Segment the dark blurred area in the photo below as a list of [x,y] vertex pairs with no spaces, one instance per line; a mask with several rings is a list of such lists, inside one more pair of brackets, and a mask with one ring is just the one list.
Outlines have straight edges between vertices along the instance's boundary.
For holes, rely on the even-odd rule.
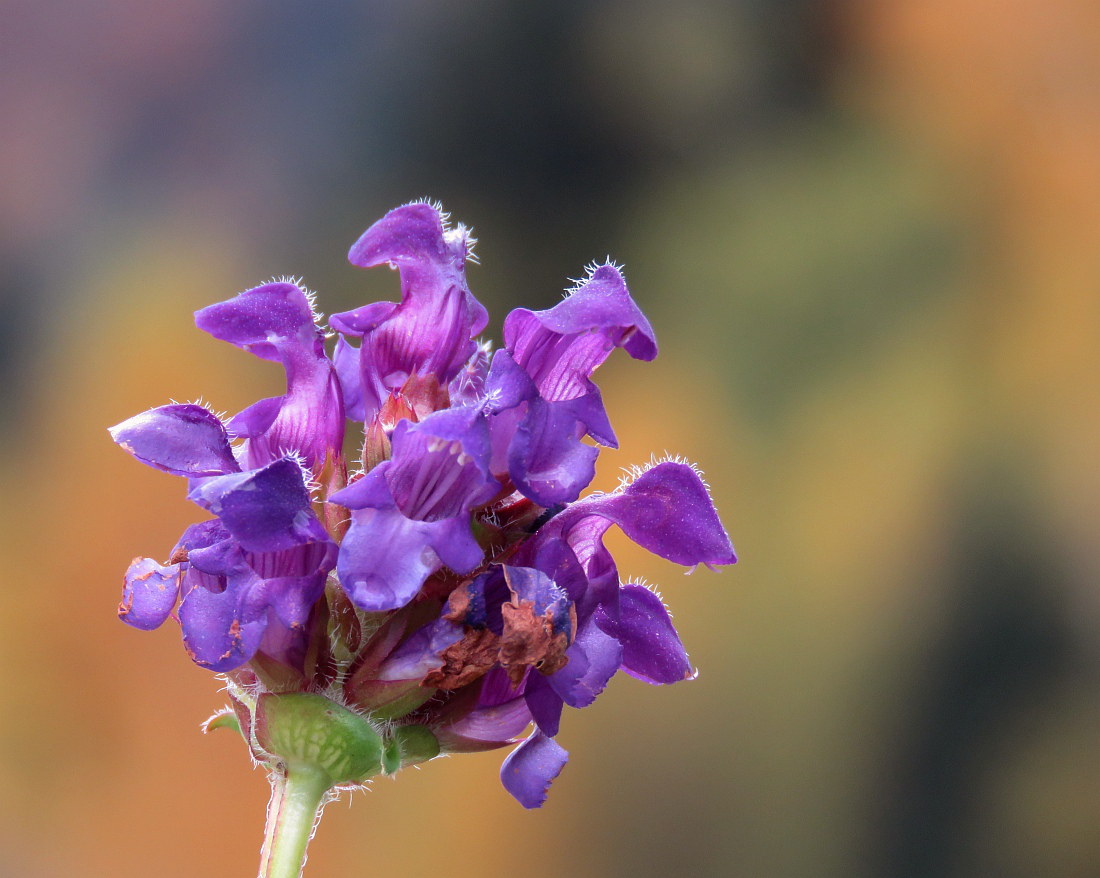
[[176,481],[136,466],[111,446],[104,427],[166,400],[202,397],[230,413],[279,390],[281,374],[197,332],[190,313],[274,275],[303,276],[327,314],[398,293],[392,274],[352,270],[343,255],[362,230],[391,207],[422,195],[439,200],[480,238],[470,286],[493,313],[493,335],[510,307],[548,307],[591,260],[619,259],[663,346],[653,365],[611,360],[598,377],[623,448],[602,455],[598,486],[613,487],[620,468],[669,450],[700,462],[743,561],[731,570],[683,579],[675,568],[618,544],[621,571],[660,584],[701,676],[664,691],[617,679],[594,709],[564,718],[562,740],[573,756],[542,812],[524,813],[496,784],[501,752],[434,762],[327,812],[311,854],[312,874],[667,876],[1082,877],[1100,875],[1100,464],[1100,7],[1085,0],[782,1],[330,2],[7,2],[0,40],[0,202],[9,230],[0,240],[0,437],[5,557],[0,724],[0,839],[7,875],[240,875],[254,871],[268,788],[228,733],[202,738],[197,725],[223,703],[217,681],[188,662],[174,631],[133,632],[113,618],[122,572],[134,554],[164,555],[194,515]]

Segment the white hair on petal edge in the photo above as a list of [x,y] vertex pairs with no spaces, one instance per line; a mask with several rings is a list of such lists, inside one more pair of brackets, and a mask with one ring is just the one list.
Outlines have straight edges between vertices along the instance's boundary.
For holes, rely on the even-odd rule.
[[225,410],[219,411],[214,411],[201,395],[192,400],[188,400],[182,403],[171,397],[169,403],[172,405],[192,405],[200,407],[216,417],[220,421],[224,424],[228,418],[228,414]]
[[[642,577],[632,577],[624,581],[621,581],[621,586],[631,585],[642,586],[655,595],[665,607],[667,613],[669,608],[662,595],[655,586],[651,584]],[[670,619],[672,614],[669,612]]]
[[435,210],[438,214],[442,225],[444,241],[449,242],[460,240],[464,243],[466,260],[475,264],[480,264],[479,259],[475,251],[477,240],[473,233],[473,228],[457,222],[452,230],[451,225],[451,214],[445,210],[442,204],[439,200],[425,196],[410,201],[404,206],[425,205]]
[[282,276],[273,277],[265,283],[272,283],[289,284],[298,288],[305,296],[315,323],[321,323],[325,315],[317,308],[317,293],[304,285],[304,278],[290,275],[280,275]]
[[427,196],[413,199],[400,207],[419,205],[425,205],[433,209],[439,214],[444,230],[448,229],[451,217],[449,212],[444,209],[442,202],[437,199],[433,199]]
[[462,394],[473,390],[479,378],[482,385],[484,385],[493,345],[491,340],[478,339],[476,350],[453,381],[454,389],[452,393]]
[[299,451],[292,449],[275,449],[274,453],[279,455],[279,459],[289,459],[297,465],[301,472],[304,486],[311,497],[315,497],[321,492],[321,485],[315,479],[311,468],[306,459]]
[[455,231],[462,234],[464,240],[466,251],[466,260],[476,265],[480,265],[480,260],[475,250],[478,239],[474,236],[472,227],[459,223]]
[[585,277],[580,279],[574,278],[569,278],[570,286],[564,290],[564,298],[570,297],[590,281],[593,275],[601,268],[609,267],[616,271],[622,277],[625,284],[624,266],[613,259],[608,254],[603,262],[593,261],[585,266]]
[[623,491],[644,474],[658,465],[665,463],[673,463],[686,466],[693,471],[709,494],[711,489],[702,471],[698,465],[681,455],[674,455],[665,451],[661,457],[652,454],[649,461],[643,464],[636,464],[622,468],[623,474],[615,491]]

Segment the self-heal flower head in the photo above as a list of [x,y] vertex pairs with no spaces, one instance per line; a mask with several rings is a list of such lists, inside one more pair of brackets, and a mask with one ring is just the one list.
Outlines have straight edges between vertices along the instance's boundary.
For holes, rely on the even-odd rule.
[[[600,447],[618,444],[593,373],[618,349],[643,362],[657,355],[655,334],[614,264],[597,265],[557,304],[544,310],[516,309],[504,319],[502,348],[477,339],[488,318],[465,281],[473,238],[433,205],[417,202],[393,210],[363,233],[348,256],[356,267],[390,266],[399,272],[400,300],[367,304],[330,318],[338,337],[330,355],[311,297],[299,283],[279,279],[197,311],[196,325],[217,338],[284,366],[286,393],[260,400],[226,422],[202,405],[173,403],[149,410],[112,428],[113,439],[148,466],[186,479],[186,497],[210,517],[187,528],[164,561],[136,558],[125,575],[120,618],[142,631],[178,620],[186,652],[198,666],[225,675],[232,708],[210,724],[239,726],[254,758],[272,771],[276,801],[270,814],[281,820],[280,795],[300,796],[303,782],[319,805],[328,789],[354,786],[438,755],[513,747],[500,772],[503,785],[525,808],[539,807],[569,756],[556,740],[566,708],[589,708],[618,672],[659,686],[693,678],[695,672],[662,598],[644,585],[622,578],[603,537],[614,526],[641,547],[681,566],[715,568],[735,562],[734,551],[699,471],[679,459],[655,461],[609,493],[588,493]],[[361,444],[358,470],[348,473],[342,450],[348,427]],[[281,852],[277,827],[265,848],[264,867],[301,854]]]

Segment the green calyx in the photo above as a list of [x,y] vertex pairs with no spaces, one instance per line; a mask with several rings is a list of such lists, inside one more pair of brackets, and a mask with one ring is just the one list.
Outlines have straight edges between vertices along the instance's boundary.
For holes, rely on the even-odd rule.
[[441,752],[435,735],[426,726],[416,725],[376,727],[370,720],[378,717],[361,715],[321,695],[308,693],[265,694],[258,697],[253,713],[254,743],[291,770],[307,769],[326,778],[329,787],[360,783],[379,773],[395,774],[400,768],[432,759]]
[[358,783],[380,772],[382,768],[383,739],[367,719],[321,695],[308,693],[268,694],[259,696],[254,717],[254,734],[260,747],[284,763],[288,768],[307,767],[322,774],[330,781],[329,786]]

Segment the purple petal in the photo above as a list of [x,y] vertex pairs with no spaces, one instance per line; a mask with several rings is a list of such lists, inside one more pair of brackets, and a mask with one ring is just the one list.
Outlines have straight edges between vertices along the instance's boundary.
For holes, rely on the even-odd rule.
[[218,519],[214,518],[190,525],[181,536],[175,550],[185,550],[190,553],[194,550],[210,546],[228,538],[229,533]]
[[250,592],[257,579],[251,572],[228,578],[225,589],[215,593],[193,579],[193,574],[190,570],[185,578],[179,615],[185,647],[195,663],[209,670],[219,673],[232,670],[250,659],[258,648],[268,623],[266,607]]
[[518,685],[513,685],[508,675],[504,669],[498,666],[489,670],[483,678],[481,688],[478,694],[477,707],[497,706],[509,702],[523,694],[525,682],[521,681]]
[[468,237],[465,228],[448,229],[439,210],[421,202],[393,210],[367,230],[350,251],[349,260],[364,268],[388,263],[401,274],[402,300],[399,306],[382,303],[331,317],[331,325],[342,333],[361,336],[359,384],[363,418],[368,421],[380,407],[388,391],[398,389],[409,377],[433,375],[443,387],[454,379],[478,349],[472,339],[487,325],[487,313],[469,291],[464,276]]
[[463,574],[471,572],[484,561],[484,551],[473,535],[469,516],[460,516],[455,518],[434,522],[420,523],[428,528],[429,545],[447,567],[457,573]]
[[234,457],[224,425],[214,414],[202,406],[190,404],[174,404],[155,408],[133,417],[111,428],[110,432],[115,442],[140,461],[165,472],[188,477],[210,476],[236,472],[240,469]]
[[[513,558],[513,563],[535,567],[551,576],[576,605],[578,620],[584,623],[599,606],[617,602],[619,586],[618,572],[611,554],[603,545],[603,537],[612,522],[598,513],[597,501],[606,495],[597,495],[572,505],[543,525]],[[617,609],[607,610],[612,618],[616,617]]]
[[584,431],[598,443],[604,447],[618,448],[618,442],[609,420],[600,391],[595,385],[591,385],[589,392],[583,396],[552,404],[563,407],[570,411],[577,421],[584,425]]
[[[209,539],[203,542],[197,542],[188,548],[188,562],[191,568],[213,577],[222,577],[241,574],[251,569],[238,542],[222,527],[208,533]],[[219,592],[224,587],[224,583],[219,583],[212,589]]]
[[526,496],[547,507],[576,500],[580,493],[594,478],[598,449],[581,442],[585,426],[575,418],[568,401],[557,403],[537,399],[529,403],[528,412],[516,429],[509,451],[509,473],[515,486]]
[[261,553],[246,553],[245,558],[253,571],[262,579],[263,601],[273,608],[280,623],[288,629],[302,629],[306,627],[316,602],[323,592],[327,574],[336,565],[337,545],[327,540],[297,546],[277,552]]
[[614,266],[605,265],[596,269],[582,285],[551,309],[535,312],[519,308],[510,313],[504,323],[505,346],[535,382],[541,395],[548,400],[570,399],[588,393],[590,386],[589,377],[616,347],[623,347],[636,359],[651,360],[656,356],[657,346],[651,325],[631,298],[621,274]]
[[265,400],[242,411],[231,423],[238,436],[247,437],[241,460],[248,469],[258,468],[286,454],[300,454],[315,471],[322,467],[328,456],[339,456],[343,441],[344,419],[342,395],[333,364],[328,360],[307,293],[294,283],[272,282],[247,291],[230,300],[199,310],[195,316],[197,326],[215,336],[245,349],[265,359],[281,362],[286,370],[288,393],[283,397]]
[[365,415],[372,417],[391,390],[399,389],[412,376],[433,376],[444,386],[455,377],[478,348],[474,340],[473,318],[468,303],[468,296],[460,287],[452,286],[429,298],[411,298],[399,306],[390,320],[363,336],[360,352],[360,389]]
[[532,568],[504,565],[504,571],[507,584],[512,594],[520,601],[529,601],[533,606],[534,615],[541,617],[550,612],[554,631],[564,633],[573,638],[569,596],[551,578],[541,571]]
[[256,471],[209,478],[194,485],[189,498],[221,519],[222,523],[246,550],[256,552],[277,551],[304,543],[327,540],[327,534],[312,512],[309,495],[304,484],[301,468],[292,459],[282,458]]
[[280,624],[288,629],[301,630],[306,628],[315,606],[324,591],[326,577],[324,573],[309,576],[297,577],[279,577],[262,581],[262,600],[273,609]]
[[538,395],[537,390],[531,378],[515,361],[510,353],[504,349],[499,349],[494,353],[486,382],[486,410],[492,414],[514,408]]
[[575,708],[588,707],[603,690],[622,663],[622,648],[618,640],[602,631],[593,618],[583,623],[578,630],[576,640],[567,650],[568,663],[560,670],[548,677],[550,684],[566,703]]
[[279,662],[302,670],[307,643],[305,637],[315,604],[323,591],[327,572],[335,562],[336,546],[330,541],[311,543],[272,553],[246,553],[219,520],[194,525],[185,532],[174,554],[186,551],[187,559],[179,616],[186,646],[197,664],[218,672],[229,670],[250,659],[259,650]]
[[643,547],[669,560],[687,566],[732,564],[737,558],[699,473],[686,464],[667,461],[653,466],[624,488],[614,492],[586,497],[544,525],[517,559],[518,563],[529,563],[528,557],[541,551],[541,546],[557,539],[565,539],[585,569],[589,580],[611,581],[614,576],[614,563],[602,543],[603,536],[612,523],[618,524],[627,536]]
[[560,773],[568,759],[567,751],[540,731],[537,730],[506,758],[501,768],[501,781],[506,790],[511,794],[527,809],[540,807],[546,800],[550,784]]
[[227,301],[206,307],[195,313],[196,325],[213,336],[247,350],[264,359],[277,361],[316,354],[320,351],[322,335],[315,325],[315,318],[307,295],[296,283],[272,282],[248,290]]
[[465,243],[460,252],[454,252],[444,239],[443,217],[438,208],[425,202],[414,202],[391,210],[362,234],[349,251],[348,260],[360,267],[372,267],[387,263],[394,265],[408,264],[416,268],[425,263],[442,266],[452,261],[459,268],[466,260]]
[[340,584],[356,606],[369,612],[380,612],[398,608],[412,600],[428,577],[439,567],[438,559],[427,551],[427,540],[422,532],[423,524],[410,522],[396,508],[388,509],[366,509],[353,514],[351,525],[341,545],[337,568]]
[[341,456],[344,432],[344,410],[338,377],[332,364],[324,359],[316,361],[307,369],[288,374],[289,391],[286,396],[262,400],[239,413],[230,421],[230,427],[236,435],[248,438],[241,451],[241,461],[246,468],[256,469],[287,455],[299,455],[315,474],[322,469],[328,459]]
[[547,677],[537,673],[531,673],[527,680],[524,696],[533,720],[543,733],[552,737],[558,733],[564,702],[562,698],[552,687]]
[[[588,497],[574,504],[543,526],[517,555],[515,563],[541,568],[567,589],[576,601],[579,620],[587,620],[599,606],[612,626],[618,621],[619,581],[613,558],[602,543],[609,526],[617,523],[627,536],[648,550],[684,566],[730,564],[737,559],[700,475],[687,464],[667,461],[650,468],[624,488],[611,493]],[[567,556],[556,559],[567,569],[551,571],[539,558],[558,540],[564,540],[572,550],[588,581],[583,593],[578,596]]]
[[667,460],[649,469],[622,491],[599,498],[592,503],[599,508],[599,513],[619,525],[627,536],[646,549],[676,563],[687,566],[732,564],[737,560],[731,543],[720,521],[708,491],[699,474],[688,465]]
[[392,464],[386,471],[386,480],[397,506],[407,517],[422,521],[437,521],[462,515],[492,498],[501,487],[489,472],[489,432],[485,417],[475,409],[451,409],[434,413],[416,425],[405,419],[397,425],[392,438]]
[[525,683],[513,686],[506,672],[498,666],[489,670],[481,680],[476,703],[472,709],[462,706],[462,699],[453,699],[450,703],[452,711],[457,714],[456,718],[442,721],[434,730],[446,752],[475,752],[493,749],[513,743],[530,723],[532,718],[523,694]]
[[622,587],[620,595],[620,619],[614,627],[614,633],[623,646],[622,671],[651,684],[668,684],[692,678],[695,673],[665,606],[657,595],[642,585],[627,584]]
[[342,506],[351,510],[374,509],[387,509],[395,505],[384,475],[386,469],[391,465],[388,461],[383,463],[328,497],[327,502]]
[[[305,668],[310,652],[310,641],[308,628],[301,627],[287,628],[276,619],[269,616],[268,622],[253,656],[262,656],[262,663],[271,671],[273,664],[283,665],[283,669],[277,672],[288,684],[293,680],[295,685],[303,685],[297,682],[305,679]],[[297,671],[296,675],[285,677],[285,668]]]
[[[570,520],[570,512],[583,503],[576,503],[559,516],[567,521],[566,538],[581,569],[585,584],[581,595],[575,598],[579,618],[586,620],[599,605],[613,618],[617,618],[617,603],[619,592],[619,575],[614,559],[603,543],[603,538],[612,523],[610,519],[598,514],[582,514]],[[556,575],[558,581],[571,582],[571,579]],[[567,576],[576,576],[576,570],[566,570]]]
[[583,597],[589,585],[584,567],[567,541],[559,536],[549,539],[542,539],[542,530],[539,537],[527,544],[536,548],[534,553],[521,551],[512,561],[536,568],[547,574],[568,596],[570,601],[575,603]]
[[473,406],[484,398],[488,375],[490,346],[482,343],[448,386],[448,392],[452,406]]
[[487,312],[466,289],[464,267],[467,259],[470,239],[467,229],[460,224],[453,229],[447,228],[445,216],[434,206],[424,203],[413,203],[392,210],[370,227],[350,249],[348,259],[355,265],[366,268],[386,264],[398,269],[401,276],[403,302],[422,295],[435,296],[452,286],[464,291],[467,308],[471,315],[470,336],[475,335],[483,330],[488,321]]
[[261,553],[247,553],[244,557],[251,568],[263,579],[308,577],[321,573],[326,573],[333,568],[336,554],[336,546],[332,541],[326,540],[297,545],[285,550]]
[[494,472],[506,468],[515,486],[540,505],[551,506],[575,500],[594,477],[594,464],[598,451],[580,440],[586,433],[602,445],[618,446],[597,388],[589,382],[583,395],[556,401],[547,401],[540,397],[532,380],[506,350],[496,351],[487,381],[484,410],[491,415],[492,465]]
[[347,417],[361,422],[365,420],[364,405],[360,380],[360,353],[358,349],[347,342],[341,335],[337,340],[333,356],[333,361],[340,385]]
[[432,522],[410,520],[398,510],[389,493],[384,474],[392,462],[386,462],[343,490],[332,495],[330,501],[353,509],[352,523],[341,545],[337,569],[341,585],[359,609],[376,612],[399,608],[413,599],[428,577],[444,564],[459,573],[471,572],[482,561],[484,553],[472,535],[468,516]]
[[332,328],[345,335],[360,337],[369,333],[390,319],[399,306],[396,302],[375,302],[350,311],[334,314],[330,317],[329,321]]
[[431,671],[440,668],[443,662],[442,653],[463,637],[463,627],[447,620],[440,618],[416,631],[387,658],[374,677],[383,681],[399,681],[421,679]]
[[233,416],[228,423],[227,427],[229,431],[235,438],[254,439],[262,438],[271,428],[275,422],[285,401],[285,396],[262,399]]
[[130,566],[126,574],[122,601],[119,606],[118,615],[121,620],[136,628],[150,630],[157,628],[167,619],[176,603],[180,584],[181,572],[179,564],[163,566],[148,558],[137,558]]
[[481,550],[471,535],[468,521],[464,523],[465,535],[450,520],[434,523],[411,521],[394,508],[361,510],[354,514],[351,526],[341,546],[337,569],[341,584],[355,605],[368,612],[380,612],[399,608],[413,599],[428,578],[445,563],[459,572],[469,572],[481,559]]
[[515,739],[531,722],[532,716],[522,695],[504,702],[476,708],[455,721],[437,729],[436,734],[446,752],[475,752],[494,749],[513,743]]

